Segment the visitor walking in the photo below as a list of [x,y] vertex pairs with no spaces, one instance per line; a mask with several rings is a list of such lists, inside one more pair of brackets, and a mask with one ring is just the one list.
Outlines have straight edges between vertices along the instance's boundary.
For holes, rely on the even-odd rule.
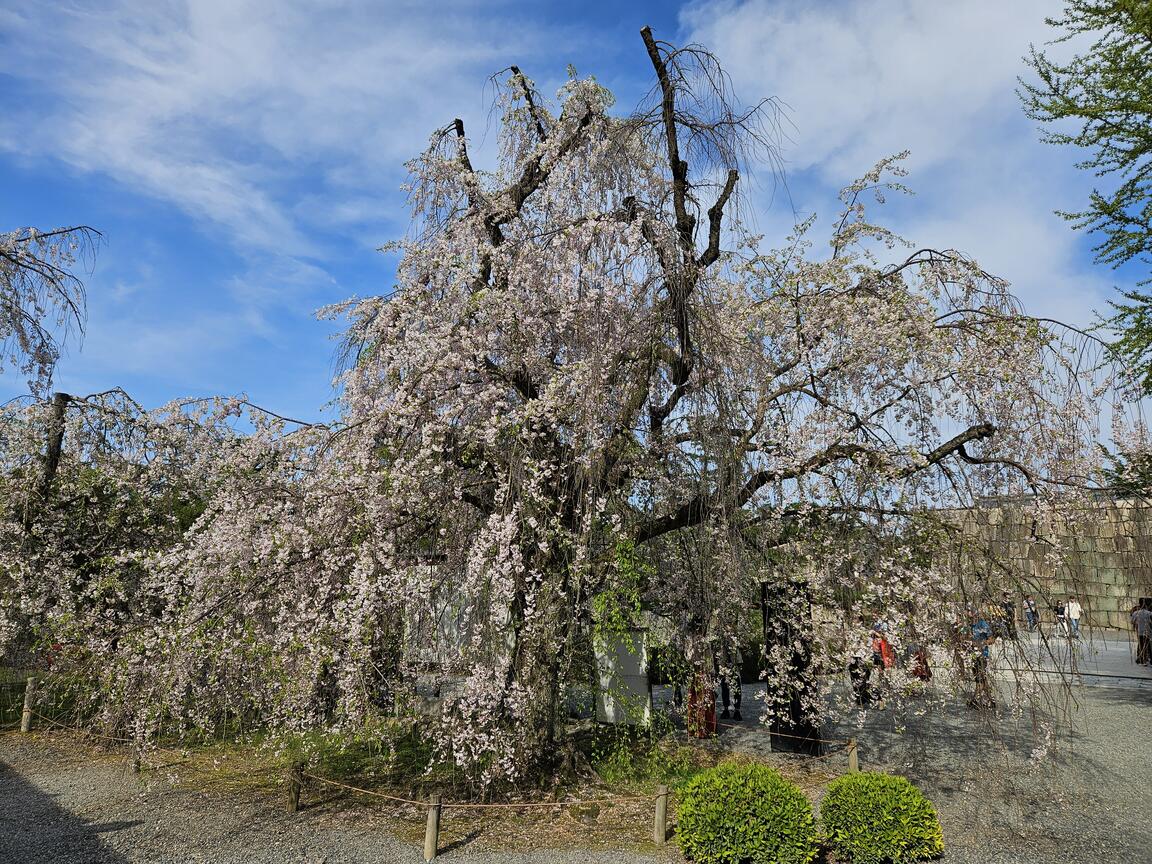
[[1064,636],[1068,636],[1068,628],[1066,612],[1066,605],[1063,600],[1060,600],[1052,607],[1057,627],[1057,633]]
[[1070,596],[1067,603],[1066,609],[1066,613],[1071,630],[1070,635],[1074,638],[1079,639],[1080,633],[1080,621],[1082,614],[1082,608],[1080,603],[1074,596]]
[[1039,615],[1036,602],[1031,594],[1027,594],[1023,602],[1023,606],[1026,624],[1028,632],[1035,632],[1039,624]]
[[1152,665],[1152,608],[1152,604],[1146,600],[1139,604],[1131,614],[1131,621],[1137,635],[1136,663],[1143,665]]

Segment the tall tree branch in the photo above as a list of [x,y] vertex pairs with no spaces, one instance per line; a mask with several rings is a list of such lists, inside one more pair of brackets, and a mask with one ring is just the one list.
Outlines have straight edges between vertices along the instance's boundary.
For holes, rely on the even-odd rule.
[[[875,449],[853,443],[837,443],[793,467],[781,470],[761,470],[753,473],[734,496],[728,497],[721,491],[695,496],[671,513],[642,522],[636,532],[636,542],[643,543],[672,531],[704,523],[717,509],[727,503],[734,507],[742,507],[762,488],[771,483],[800,478],[836,462],[848,459],[861,458],[879,467],[883,460],[882,454]],[[989,437],[997,431],[991,423],[985,422],[971,427],[924,455],[924,464],[903,469],[895,475],[900,478],[911,476],[931,465],[937,464],[953,454],[959,454],[967,443]]]

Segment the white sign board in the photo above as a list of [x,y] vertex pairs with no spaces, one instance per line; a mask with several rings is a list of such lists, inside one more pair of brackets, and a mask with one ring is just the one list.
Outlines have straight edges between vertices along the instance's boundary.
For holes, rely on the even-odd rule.
[[599,684],[596,703],[596,719],[601,722],[630,725],[649,726],[652,714],[651,691],[648,677],[647,658],[647,630],[631,630],[623,633],[597,638],[594,646]]

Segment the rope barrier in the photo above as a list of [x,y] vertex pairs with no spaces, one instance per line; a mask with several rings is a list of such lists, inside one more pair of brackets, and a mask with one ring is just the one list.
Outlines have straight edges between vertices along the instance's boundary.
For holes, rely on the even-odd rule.
[[[485,803],[447,802],[440,805],[442,809],[497,809],[550,808],[596,804],[655,801],[655,796],[647,797],[634,797],[604,798],[573,801],[502,803]],[[354,792],[414,806],[425,808],[429,806],[429,802],[414,800],[353,786],[306,772],[301,772],[301,776],[329,785],[345,789]]]
[[44,715],[32,709],[32,715],[62,730],[79,732],[87,736],[120,743],[130,744],[134,743],[132,739],[123,738],[105,735],[79,726],[68,726]]
[[[851,742],[847,739],[827,739],[815,737],[793,735],[765,730],[771,735],[777,737],[826,744],[837,744],[847,747]],[[717,723],[717,728],[747,729],[750,731],[762,731],[755,727],[749,727],[737,724],[721,723]]]
[[[123,744],[136,744],[133,739],[104,735],[83,727],[65,725],[54,719],[41,714],[33,709],[32,715],[61,730],[81,733],[86,736]],[[190,761],[183,752],[153,744],[152,746],[156,751],[181,757],[182,763],[171,763],[167,765],[154,767],[170,767],[175,764],[182,764]]]
[[1018,673],[1078,676],[1084,676],[1104,678],[1116,678],[1120,679],[1146,681],[1152,684],[1152,676],[1142,675],[1132,675],[1119,673],[1086,671],[1078,669],[1046,669],[1040,668],[1036,669],[1017,667],[999,667],[998,671],[1010,671]]
[[794,760],[800,763],[805,763],[818,760],[827,759],[839,755],[845,751],[841,750],[836,750],[828,753],[820,754],[816,755],[806,754],[801,758]]
[[306,772],[301,772],[301,776],[329,785],[345,789],[351,791],[400,803],[422,807],[427,807],[429,802],[411,800],[353,786]]
[[588,804],[626,803],[655,801],[656,796],[644,797],[643,796],[629,797],[590,799],[577,801],[547,802],[505,803],[445,803],[441,805],[443,809],[498,808],[506,808],[513,809],[537,807],[557,807],[580,806]]

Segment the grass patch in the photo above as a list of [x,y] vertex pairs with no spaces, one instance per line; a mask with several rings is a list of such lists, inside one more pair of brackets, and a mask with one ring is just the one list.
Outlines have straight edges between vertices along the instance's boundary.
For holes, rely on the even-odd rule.
[[634,730],[627,727],[599,726],[594,728],[585,747],[589,763],[606,786],[621,793],[652,793],[658,785],[664,784],[676,789],[704,770],[715,764],[717,757],[709,748],[691,744],[675,734],[661,735],[643,730]]

